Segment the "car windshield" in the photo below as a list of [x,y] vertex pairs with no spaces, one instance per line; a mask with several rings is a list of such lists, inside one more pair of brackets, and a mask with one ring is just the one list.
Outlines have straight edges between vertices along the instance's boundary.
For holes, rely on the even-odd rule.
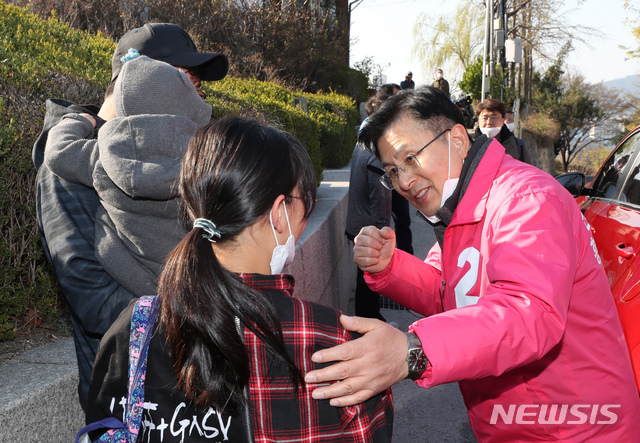
[[[595,195],[599,197],[610,198],[610,199],[617,198],[619,187],[624,185],[621,181],[624,177],[624,173],[629,166],[629,160],[634,158],[637,167],[638,159],[635,159],[635,154],[640,147],[640,133],[635,133],[616,149],[615,154],[610,157],[602,168],[595,182]],[[638,194],[633,202],[640,205],[640,180],[637,169],[627,182],[624,191],[620,197],[621,201],[629,201],[629,187],[633,185],[632,181],[638,182],[639,186],[633,195]]]
[[624,184],[622,192],[619,198],[621,201],[630,203],[636,205],[640,205],[640,157],[637,157],[635,163],[630,171]]

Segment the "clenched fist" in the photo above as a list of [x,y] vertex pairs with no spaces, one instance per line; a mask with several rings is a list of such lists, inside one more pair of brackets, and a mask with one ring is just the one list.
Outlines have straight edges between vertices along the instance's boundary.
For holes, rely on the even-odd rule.
[[373,226],[368,226],[361,229],[354,241],[355,245],[353,250],[354,254],[354,260],[360,269],[366,272],[375,273],[383,271],[389,264],[394,253],[396,240],[395,233],[391,228],[387,227],[380,229]]

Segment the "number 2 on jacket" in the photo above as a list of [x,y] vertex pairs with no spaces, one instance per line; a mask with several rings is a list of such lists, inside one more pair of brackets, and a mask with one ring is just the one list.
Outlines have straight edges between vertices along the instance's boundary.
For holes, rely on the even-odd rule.
[[466,306],[473,305],[477,303],[480,297],[467,295],[470,290],[475,286],[478,278],[478,274],[480,254],[478,250],[473,247],[468,247],[459,254],[457,266],[462,269],[467,261],[470,265],[470,268],[459,281],[454,288],[456,299],[456,307],[459,308]]

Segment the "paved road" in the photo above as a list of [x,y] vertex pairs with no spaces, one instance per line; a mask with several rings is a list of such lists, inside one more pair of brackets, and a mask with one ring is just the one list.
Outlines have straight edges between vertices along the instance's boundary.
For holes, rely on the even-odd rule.
[[[421,388],[411,381],[404,380],[393,387],[395,413],[393,439],[394,443],[458,443],[477,442],[469,423],[467,413],[457,383],[448,384],[426,389]],[[412,225],[414,253],[418,258],[425,258],[428,251],[436,240],[432,229],[429,224],[418,216],[416,211],[412,207]],[[382,313],[389,322],[394,321],[398,323],[401,330],[406,331],[409,325],[421,317],[411,311],[394,309],[382,309]]]
[[[393,439],[393,443],[456,443],[477,442],[469,423],[467,413],[457,383],[442,385],[427,389],[421,388],[410,380],[405,380],[392,387],[395,412]],[[414,314],[408,311],[392,311],[386,308],[382,314],[390,321],[396,321],[402,329],[406,331],[409,324],[417,319]]]

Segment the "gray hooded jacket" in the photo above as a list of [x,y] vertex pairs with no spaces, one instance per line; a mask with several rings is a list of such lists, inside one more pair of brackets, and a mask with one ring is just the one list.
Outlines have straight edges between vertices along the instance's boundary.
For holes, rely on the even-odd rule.
[[170,65],[143,56],[125,63],[116,83],[113,97],[116,116],[100,129],[97,140],[89,140],[94,134],[94,128],[88,120],[78,114],[70,114],[51,130],[45,150],[45,162],[52,172],[66,180],[95,188],[102,204],[96,212],[95,254],[105,271],[135,295],[155,294],[159,275],[166,256],[187,233],[180,220],[177,180],[182,160],[190,139],[197,129],[210,121],[211,109],[199,96],[186,75]]

